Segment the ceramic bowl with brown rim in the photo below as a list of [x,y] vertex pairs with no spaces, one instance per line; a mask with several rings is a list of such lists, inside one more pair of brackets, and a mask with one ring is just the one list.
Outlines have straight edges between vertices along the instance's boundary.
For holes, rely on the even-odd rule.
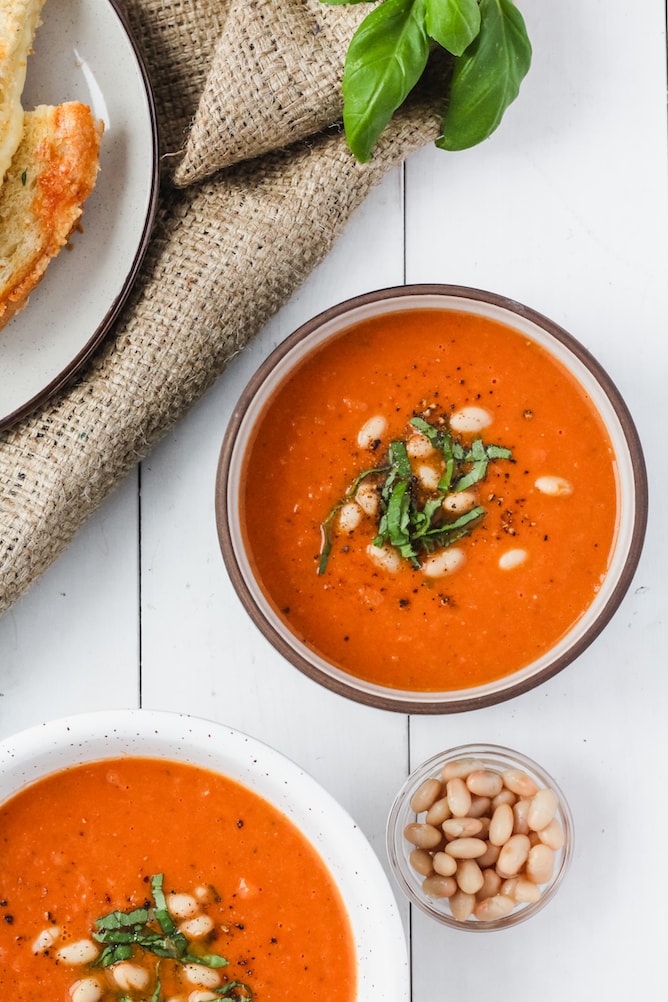
[[537,312],[501,296],[469,288],[427,285],[393,288],[364,295],[327,310],[290,335],[260,367],[242,393],[225,435],[217,473],[216,516],[224,561],[239,597],[255,624],[290,663],[328,688],[364,703],[405,712],[452,712],[496,703],[543,683],[583,653],[610,620],[629,586],[641,552],[647,516],[647,482],[641,446],[629,411],[606,371],[574,337]]

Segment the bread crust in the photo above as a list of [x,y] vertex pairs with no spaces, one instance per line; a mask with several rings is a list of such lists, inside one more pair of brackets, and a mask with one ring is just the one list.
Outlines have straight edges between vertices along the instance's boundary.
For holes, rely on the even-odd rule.
[[99,150],[104,125],[93,116],[88,106],[78,102],[68,102],[57,106],[41,106],[25,114],[23,139],[13,159],[0,195],[0,328],[25,305],[30,294],[43,276],[50,260],[59,253],[82,216],[84,203],[94,189],[99,168]]
[[0,0],[0,186],[11,163],[12,158],[20,143],[22,128],[23,110],[21,100],[26,77],[28,57],[31,52],[35,32],[40,23],[40,14],[45,0]]

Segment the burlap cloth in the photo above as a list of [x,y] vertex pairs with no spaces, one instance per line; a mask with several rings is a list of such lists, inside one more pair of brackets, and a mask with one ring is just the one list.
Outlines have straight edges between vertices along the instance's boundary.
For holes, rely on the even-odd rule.
[[282,305],[330,249],[354,209],[392,166],[438,135],[441,109],[428,80],[383,138],[373,161],[362,167],[354,161],[336,124],[341,112],[340,81],[348,38],[368,6],[328,7],[315,0],[125,0],[127,16],[143,54],[156,99],[163,160],[160,202],[151,244],[133,292],[111,335],[77,378],[40,410],[0,435],[0,614],[7,609],[66,547],[79,527],[170,426],[180,419],[223,370],[226,364]]

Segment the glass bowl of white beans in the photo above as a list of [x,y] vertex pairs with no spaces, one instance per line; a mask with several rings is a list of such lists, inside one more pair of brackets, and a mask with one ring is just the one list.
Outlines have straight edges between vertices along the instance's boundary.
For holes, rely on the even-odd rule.
[[397,795],[390,812],[387,829],[387,849],[392,872],[403,893],[426,914],[448,926],[469,931],[492,931],[514,926],[536,914],[554,896],[567,871],[573,851],[573,823],[569,805],[555,780],[539,765],[518,751],[495,745],[461,745],[433,756],[411,773]]

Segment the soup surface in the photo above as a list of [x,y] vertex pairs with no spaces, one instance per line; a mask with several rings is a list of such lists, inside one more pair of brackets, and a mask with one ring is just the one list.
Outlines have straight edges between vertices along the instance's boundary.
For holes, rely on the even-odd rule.
[[[2,875],[0,910],[0,998],[17,1002],[76,1002],[80,999],[179,1001],[252,996],[255,1000],[328,999],[345,1002],[355,999],[356,965],[351,929],[340,894],[322,860],[289,819],[247,788],[205,769],[161,760],[126,758],[73,767],[37,782],[0,807],[0,871]],[[135,945],[128,962],[107,968],[81,960],[94,942],[95,922],[116,910],[126,913],[152,903],[152,876],[163,873],[164,895],[178,928],[186,931],[194,957],[224,957],[230,964],[221,968],[194,961],[188,966],[145,954]],[[149,973],[146,983],[133,988],[131,973],[143,964]],[[92,982],[100,985],[100,993],[80,991]],[[236,982],[249,988],[229,989]]]
[[[523,334],[486,318],[444,310],[411,310],[364,321],[318,349],[275,394],[257,424],[242,479],[242,526],[255,574],[278,615],[295,635],[343,671],[382,686],[417,691],[452,691],[484,684],[530,664],[557,642],[590,606],[608,570],[617,528],[616,460],[605,428],[590,399],[558,360]],[[344,503],[355,500],[361,472],[386,467],[390,443],[399,441],[412,453],[417,430],[410,422],[417,417],[450,431],[459,450],[469,454],[476,439],[512,457],[488,462],[484,476],[467,491],[479,514],[466,534],[453,545],[439,572],[429,552],[397,562],[387,541],[378,547],[378,514],[356,516],[353,526],[342,524]],[[413,477],[408,491],[422,490],[423,459],[411,455]],[[323,562],[323,526],[331,530],[331,551]],[[383,482],[371,477],[365,483],[379,494]]]

